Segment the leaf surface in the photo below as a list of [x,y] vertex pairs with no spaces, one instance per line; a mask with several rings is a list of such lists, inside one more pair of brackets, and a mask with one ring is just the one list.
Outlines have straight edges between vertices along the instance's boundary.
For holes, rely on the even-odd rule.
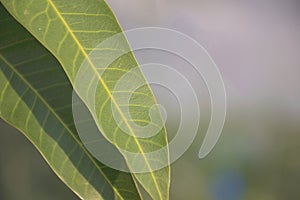
[[29,33],[8,14],[1,4],[0,5],[0,89],[0,117],[23,133],[33,144],[39,151],[53,170],[67,186],[69,186],[81,199],[134,199],[139,200],[140,198],[134,182],[130,174],[114,170],[107,167],[96,160],[90,154],[84,147],[77,134],[71,113],[72,111],[72,87],[63,70],[55,58]]
[[[119,52],[126,51],[128,47],[125,37],[122,42],[117,44],[112,48],[103,48],[97,49],[98,44],[117,33],[121,32],[120,26],[106,3],[102,0],[74,0],[76,1],[62,0],[2,0],[5,6],[14,17],[40,41],[46,48],[50,50],[60,63],[73,86],[76,86],[75,81],[82,64],[86,62],[89,70],[93,72],[93,76],[99,83],[96,88],[95,101],[95,113],[93,113],[87,99],[89,95],[85,95],[77,91],[80,97],[88,107],[99,126],[103,135],[120,150],[136,153],[142,155],[142,162],[139,164],[149,173],[134,173],[134,176],[150,195],[154,199],[168,199],[169,193],[170,172],[169,166],[155,171],[151,163],[168,163],[168,151],[163,152],[160,157],[151,158],[146,156],[147,153],[155,151],[167,146],[166,132],[164,126],[155,136],[148,138],[138,138],[130,120],[141,126],[145,126],[150,124],[149,109],[154,107],[155,113],[159,112],[155,99],[148,84],[139,70],[134,73],[144,82],[144,86],[137,89],[133,94],[128,105],[122,105],[114,98],[113,91],[119,79],[138,65],[132,53],[128,53],[123,55],[104,69],[97,65],[90,59],[89,54],[93,50],[99,52],[99,55],[108,56],[115,51]],[[123,153],[130,169],[136,167],[135,160]],[[111,107],[115,108],[116,114],[120,119],[121,124],[127,130],[121,129],[119,123],[115,121]],[[132,119],[127,118],[122,106],[129,107]],[[129,136],[126,130],[131,133]]]

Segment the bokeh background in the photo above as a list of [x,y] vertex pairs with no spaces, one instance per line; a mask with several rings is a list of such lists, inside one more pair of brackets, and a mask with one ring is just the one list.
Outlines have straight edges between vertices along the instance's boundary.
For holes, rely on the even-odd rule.
[[[210,116],[210,106],[208,93],[201,77],[195,77],[189,71],[189,67],[166,55],[157,52],[145,51],[135,52],[139,61],[144,62],[154,59],[168,59],[171,66],[175,68],[181,68],[190,78],[198,92],[202,118],[198,136],[190,148],[172,167],[171,200],[180,200],[185,199],[198,200],[267,200],[300,199],[300,38],[300,0],[254,0],[250,1],[242,0],[152,0],[130,0],[126,1],[112,0],[107,1],[115,13],[121,25],[125,30],[133,28],[148,26],[156,26],[175,29],[192,37],[205,47],[219,68],[224,79],[227,92],[228,104],[228,111],[225,125],[221,138],[209,156],[202,160],[198,160],[198,152],[203,140]],[[23,199],[78,199],[53,173],[38,153],[22,134],[0,121],[0,199],[8,200]],[[168,115],[167,128],[171,138],[176,131],[179,118],[178,106],[172,95],[157,86],[152,86],[160,103],[165,105]]]

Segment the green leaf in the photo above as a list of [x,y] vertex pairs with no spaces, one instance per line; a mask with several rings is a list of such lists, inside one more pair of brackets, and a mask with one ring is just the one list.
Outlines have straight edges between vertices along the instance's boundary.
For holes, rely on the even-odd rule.
[[[65,0],[2,0],[3,4],[16,19],[27,29],[47,48],[51,51],[61,64],[69,79],[78,94],[87,106],[100,128],[103,135],[121,151],[127,162],[128,166],[131,170],[136,167],[135,159],[128,156],[123,150],[140,154],[143,159],[140,163],[147,173],[134,173],[134,176],[150,195],[154,199],[169,199],[170,170],[168,166],[158,170],[154,171],[153,163],[159,163],[168,164],[168,152],[167,150],[160,155],[153,158],[147,156],[147,153],[155,151],[167,146],[166,132],[164,126],[155,136],[148,138],[144,138],[136,137],[137,133],[129,120],[143,127],[152,123],[148,113],[151,107],[156,117],[160,114],[154,97],[149,86],[145,80],[140,70],[134,72],[139,78],[145,84],[133,93],[128,106],[132,119],[128,119],[124,109],[117,99],[115,99],[113,94],[115,86],[120,78],[138,65],[132,53],[128,53],[122,56],[109,65],[109,67],[104,69],[96,65],[94,61],[90,59],[89,54],[92,50],[97,51],[99,55],[105,58],[110,56],[114,52],[119,52],[126,51],[128,47],[126,39],[124,38],[112,48],[103,48],[97,49],[98,44],[115,34],[121,32],[120,26],[106,3],[102,0],[77,0],[73,1]],[[77,76],[81,66],[85,62],[89,71],[94,73],[92,78],[96,78],[99,83],[96,88],[95,101],[95,114],[88,100],[88,96],[79,91],[75,82]],[[123,127],[132,134],[129,135],[121,128],[119,123],[115,121],[114,113],[120,118]],[[116,112],[112,112],[112,107],[114,107]],[[125,89],[119,92],[127,92]]]
[[40,152],[52,169],[62,180],[67,185],[80,197],[84,199],[140,199],[138,191],[136,189],[135,184],[130,174],[114,170],[107,167],[96,160],[90,154],[84,147],[77,134],[71,113],[72,99],[72,87],[60,65],[54,57],[29,33],[8,14],[1,4],[0,5],[0,89],[0,117],[23,133],[33,144]]

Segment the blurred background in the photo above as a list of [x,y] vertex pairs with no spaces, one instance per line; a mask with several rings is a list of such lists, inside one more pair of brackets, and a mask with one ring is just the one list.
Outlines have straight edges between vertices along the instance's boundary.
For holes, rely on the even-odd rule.
[[[180,68],[190,77],[191,81],[198,92],[202,118],[198,135],[192,146],[188,150],[172,167],[171,200],[191,199],[224,200],[267,200],[300,199],[300,112],[300,0],[254,0],[250,1],[242,0],[229,0],[225,1],[217,0],[152,0],[130,0],[126,1],[112,0],[107,1],[115,13],[123,29],[127,30],[133,28],[149,26],[156,26],[174,29],[189,35],[205,47],[221,71],[226,86],[228,102],[226,123],[220,139],[210,155],[202,160],[198,160],[198,152],[201,145],[208,125],[210,114],[209,96],[204,83],[201,77],[193,77],[189,67],[169,56],[164,54],[147,50],[136,52],[137,57],[140,62],[149,62],[163,56],[173,68]],[[34,148],[22,134],[0,121],[0,199],[78,199],[75,195],[57,178]],[[165,106],[168,114],[167,128],[171,138],[178,127],[178,106],[172,95],[157,86],[152,86],[159,102]]]

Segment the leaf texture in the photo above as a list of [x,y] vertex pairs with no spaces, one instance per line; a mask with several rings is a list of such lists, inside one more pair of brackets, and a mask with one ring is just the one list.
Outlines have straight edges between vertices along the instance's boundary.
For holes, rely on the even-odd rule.
[[[95,101],[95,108],[96,112],[94,117],[100,126],[102,132],[108,140],[120,150],[137,153],[144,155],[149,152],[155,151],[167,146],[166,132],[163,127],[159,133],[150,138],[142,138],[136,137],[130,122],[124,115],[122,107],[114,98],[112,94],[113,90],[116,85],[118,80],[131,69],[138,66],[136,61],[132,53],[127,53],[116,60],[103,71],[102,66],[97,66],[90,59],[88,55],[92,50],[98,51],[103,55],[108,55],[112,52],[117,51],[124,51],[129,46],[116,44],[115,48],[105,49],[97,49],[98,44],[117,33],[121,32],[120,26],[106,3],[102,0],[78,0],[74,1],[60,0],[2,0],[3,4],[16,19],[27,29],[47,48],[51,51],[61,64],[72,85],[74,86],[77,74],[83,62],[87,62],[90,70],[94,72],[94,76],[99,82],[96,92]],[[155,171],[151,164],[153,162],[149,157],[143,156],[143,167],[149,173],[134,173],[134,176],[150,195],[154,199],[168,199],[169,193],[170,172],[169,166]],[[155,99],[141,72],[139,70],[136,74],[144,81],[145,85],[134,92],[128,106],[134,123],[144,126],[150,124],[149,110],[156,104]],[[117,109],[117,114],[121,119],[121,121],[131,134],[130,136],[120,128],[118,123],[114,121],[114,117],[111,108],[111,104]],[[164,163],[168,162],[168,153],[167,151],[160,157],[151,158],[158,163]],[[130,169],[135,167],[135,161],[130,160],[125,154],[124,156],[128,163]],[[91,110],[85,97],[79,92],[80,97],[88,107]]]
[[52,169],[62,180],[69,187],[82,199],[140,199],[140,195],[136,189],[135,184],[130,174],[114,170],[107,167],[96,160],[90,154],[84,147],[77,134],[71,113],[72,99],[72,87],[63,70],[55,58],[29,33],[8,14],[1,4],[0,5],[0,104],[0,117],[23,133],[33,144],[40,152]]

